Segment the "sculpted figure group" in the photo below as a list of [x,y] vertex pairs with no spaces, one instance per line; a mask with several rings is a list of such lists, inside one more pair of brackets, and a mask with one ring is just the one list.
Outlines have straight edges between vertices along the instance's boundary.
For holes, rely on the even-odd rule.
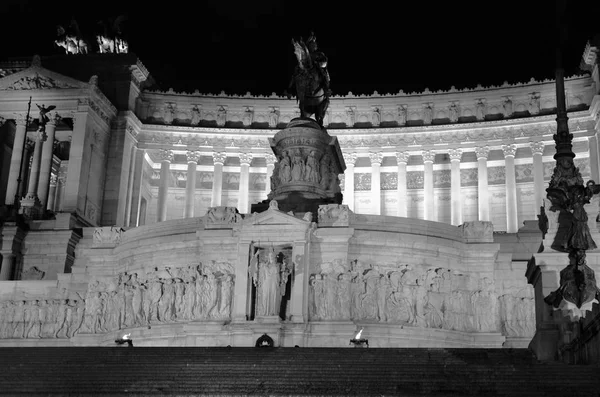
[[[321,265],[321,272],[310,276],[310,300],[309,315],[312,320],[355,320],[405,324],[423,327],[473,332],[496,332],[502,330],[515,336],[523,336],[534,329],[533,305],[523,302],[503,297],[499,306],[492,281],[486,278],[454,273],[448,269],[439,268],[417,269],[408,265],[380,266],[363,266],[354,260],[349,268],[339,261]],[[517,304],[524,305],[517,309]]]
[[301,148],[282,151],[281,159],[275,166],[272,178],[272,186],[276,187],[282,184],[297,182],[309,182],[319,186],[325,190],[335,190],[340,188],[336,183],[338,180],[338,176],[335,172],[331,162],[331,157],[326,153],[321,156],[314,150],[304,152]]
[[195,320],[221,320],[230,318],[234,282],[233,269],[230,263],[212,262],[206,265],[197,265],[180,268],[160,270],[156,268],[149,272],[141,279],[137,273],[120,273],[115,277],[92,280],[89,285],[85,298],[76,300],[66,299],[5,301],[0,302],[0,338],[69,338],[78,333],[102,333],[130,327],[147,326],[153,324]]
[[69,338],[79,331],[82,324],[84,311],[84,302],[80,300],[62,299],[48,299],[46,300],[29,300],[7,301],[0,302],[0,339],[41,338]]
[[88,289],[84,321],[80,332],[86,333],[105,332],[129,327],[144,326],[152,324],[205,319],[225,319],[230,317],[231,301],[234,281],[230,264],[213,263],[209,266],[190,266],[183,268],[160,270],[156,268],[140,280],[137,273],[130,274],[122,273],[112,280],[93,282]]

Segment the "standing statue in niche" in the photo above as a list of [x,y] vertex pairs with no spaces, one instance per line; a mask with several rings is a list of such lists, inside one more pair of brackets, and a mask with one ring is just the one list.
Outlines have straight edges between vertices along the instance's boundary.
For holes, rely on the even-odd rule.
[[[329,99],[331,95],[329,74],[327,68],[328,59],[323,52],[318,51],[315,34],[311,32],[310,36],[305,43],[302,39],[296,40],[292,39],[292,43],[298,63],[296,67],[288,88],[290,90],[295,88],[295,92],[299,105],[300,115],[307,118],[314,114],[316,120],[320,126],[323,126],[323,120],[329,104]],[[288,99],[291,99],[292,93],[287,93]]]
[[258,250],[253,256],[250,262],[250,273],[254,284],[257,289],[257,299],[256,312],[257,316],[277,316],[280,310],[281,298],[285,293],[285,286],[289,273],[285,265],[277,262],[277,256],[273,247],[268,250]]

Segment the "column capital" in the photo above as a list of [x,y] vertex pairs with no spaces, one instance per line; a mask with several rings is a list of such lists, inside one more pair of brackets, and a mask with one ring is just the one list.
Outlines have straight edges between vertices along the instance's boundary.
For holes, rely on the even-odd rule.
[[60,122],[61,118],[62,117],[55,112],[53,112],[52,114],[51,112],[49,119],[47,123],[47,126],[57,127],[55,126]]
[[252,153],[240,153],[239,156],[240,164],[243,165],[250,165],[250,164],[252,160]]
[[214,164],[219,164],[223,165],[227,156],[227,154],[222,152],[214,152],[212,153]]
[[382,152],[373,152],[368,154],[372,164],[377,164],[381,165],[384,155]]
[[513,159],[515,155],[517,150],[517,146],[514,144],[510,144],[508,145],[502,145],[502,147],[501,147],[505,157],[513,157]]
[[30,152],[34,147],[35,143],[35,142],[28,138],[27,138],[25,142],[25,147],[26,151]]
[[398,164],[402,163],[407,164],[409,159],[410,155],[408,152],[404,151],[398,151],[400,152],[396,152],[396,156],[397,162]]
[[422,153],[422,155],[424,163],[429,162],[433,163],[434,162],[435,154],[436,153],[431,150],[423,150]]
[[449,149],[448,152],[451,161],[461,161],[463,150],[459,148],[455,148],[457,149]]
[[15,122],[17,126],[25,127],[27,123],[26,116],[26,114],[19,113],[15,113]]
[[266,154],[265,157],[266,162],[267,166],[272,165],[274,165],[277,160],[276,156],[273,154]]
[[57,175],[53,174],[51,174],[50,179],[50,186],[56,186],[58,180]]
[[158,156],[162,162],[172,162],[174,158],[174,155],[172,150],[161,149],[158,153]]
[[483,146],[479,147],[477,147],[476,146],[475,151],[478,161],[479,159],[483,159],[487,160],[489,154],[490,148],[489,150],[489,146]]
[[6,119],[5,118],[0,116],[0,128],[6,121]]
[[532,154],[535,155],[537,154],[542,155],[545,147],[545,143],[540,141],[536,142],[530,142],[530,147],[532,151]]
[[186,154],[187,161],[188,163],[193,162],[197,164],[198,163],[201,156],[200,152],[196,151],[187,151]]
[[351,165],[354,166],[358,157],[356,153],[345,153],[344,151],[343,156],[344,160],[347,165]]
[[41,128],[36,131],[36,141],[45,142],[47,138],[47,134],[46,134],[44,129]]

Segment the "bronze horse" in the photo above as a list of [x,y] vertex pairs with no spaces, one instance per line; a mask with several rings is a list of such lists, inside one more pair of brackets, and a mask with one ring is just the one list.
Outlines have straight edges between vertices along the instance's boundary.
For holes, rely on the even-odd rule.
[[[322,53],[316,51],[316,41],[312,33],[306,46],[302,40],[298,41],[291,39],[298,62],[288,88],[291,90],[294,88],[300,111],[302,117],[308,118],[314,114],[316,120],[320,126],[323,126],[323,122],[329,103],[329,98],[330,94],[328,73],[326,69],[327,59]],[[292,94],[288,93],[288,98],[291,99]]]

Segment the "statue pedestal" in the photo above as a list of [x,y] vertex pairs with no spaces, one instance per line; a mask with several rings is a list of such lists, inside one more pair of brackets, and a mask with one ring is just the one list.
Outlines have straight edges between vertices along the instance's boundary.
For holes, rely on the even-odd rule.
[[270,200],[276,200],[280,211],[287,212],[302,213],[311,212],[316,215],[320,204],[342,204],[342,197],[338,175],[345,171],[345,164],[337,138],[329,135],[325,129],[319,126],[317,122],[309,118],[296,118],[291,120],[287,127],[277,133],[274,137],[269,139],[271,147],[277,159],[271,179],[271,190],[266,201],[252,205],[251,212],[262,212],[268,209]]

